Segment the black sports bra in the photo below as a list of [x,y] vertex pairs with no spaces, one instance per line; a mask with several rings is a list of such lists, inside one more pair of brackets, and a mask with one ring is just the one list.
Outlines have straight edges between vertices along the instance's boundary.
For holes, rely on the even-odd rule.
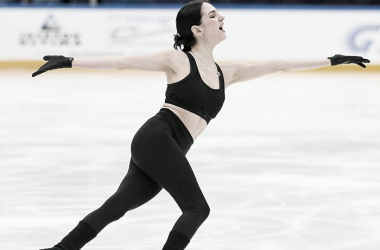
[[196,114],[204,119],[208,124],[210,120],[216,117],[223,105],[225,98],[225,91],[223,74],[218,64],[215,63],[220,74],[219,81],[219,89],[214,89],[210,87],[201,79],[194,57],[189,53],[185,52],[190,62],[191,69],[189,74],[181,80],[175,83],[167,84],[167,89],[165,95],[166,96],[165,103],[173,104]]

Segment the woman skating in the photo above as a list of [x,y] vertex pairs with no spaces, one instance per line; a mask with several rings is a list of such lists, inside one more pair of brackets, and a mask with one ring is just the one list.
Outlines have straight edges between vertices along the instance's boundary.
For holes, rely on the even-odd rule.
[[233,84],[281,71],[303,70],[347,63],[355,63],[365,68],[369,60],[356,56],[346,56],[340,55],[318,60],[269,60],[254,64],[238,63],[219,65],[214,62],[213,50],[217,44],[226,39],[226,34],[223,29],[224,17],[209,1],[193,1],[181,8],[176,19],[177,34],[174,39],[174,49],[161,51],[146,55],[113,57],[75,58],[60,56],[44,56],[48,62],[32,75],[33,77],[49,70],[61,68],[108,69],[133,69],[165,72],[167,79],[167,86],[165,103],[158,113],[143,124],[132,139],[129,170],[115,193],[100,207],[83,218],[73,230],[51,249],[58,250],[77,250],[96,237],[99,232],[110,223],[119,219],[129,211],[139,207],[153,198],[164,188],[173,198],[180,208],[182,212],[169,234],[163,250],[184,250],[198,229],[210,214],[210,209],[189,163],[186,154],[196,139],[221,109],[225,100],[225,89]]

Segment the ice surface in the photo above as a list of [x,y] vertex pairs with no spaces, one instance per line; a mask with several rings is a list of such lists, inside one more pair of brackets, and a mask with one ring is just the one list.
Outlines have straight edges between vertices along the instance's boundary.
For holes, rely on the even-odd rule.
[[[225,102],[221,111],[194,143],[187,156],[211,209],[210,216],[198,230],[186,249],[197,250],[380,250],[380,74],[351,72],[339,73],[281,72],[247,82],[237,83],[227,89]],[[142,124],[159,111],[165,99],[166,79],[163,73],[119,71],[77,71],[70,69],[50,71],[32,79],[33,70],[0,70],[0,250],[30,250],[50,247],[57,243],[89,213],[101,206],[106,199],[114,193],[129,168],[131,140]],[[82,249],[122,250],[160,250],[181,211],[170,195],[163,189],[160,194],[143,206],[129,212],[121,219],[109,225],[94,239]]]

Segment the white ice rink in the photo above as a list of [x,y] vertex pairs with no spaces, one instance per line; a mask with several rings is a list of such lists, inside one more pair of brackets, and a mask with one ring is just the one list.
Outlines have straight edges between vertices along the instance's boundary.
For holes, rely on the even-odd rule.
[[[282,72],[245,82],[237,83],[226,89],[226,100],[221,111],[194,143],[187,156],[211,209],[210,215],[193,237],[186,250],[380,250],[380,73],[367,73],[362,72],[331,73],[303,72]],[[165,100],[166,80],[164,73],[117,71],[78,71],[70,69],[54,70],[32,79],[32,70],[0,70],[0,250],[36,250],[53,246],[65,236],[89,213],[101,206],[105,200],[115,192],[129,167],[131,139],[143,123],[159,111]],[[164,189],[160,194],[143,206],[129,212],[121,219],[108,225],[97,237],[82,249],[92,250],[160,250],[181,212],[174,200]]]

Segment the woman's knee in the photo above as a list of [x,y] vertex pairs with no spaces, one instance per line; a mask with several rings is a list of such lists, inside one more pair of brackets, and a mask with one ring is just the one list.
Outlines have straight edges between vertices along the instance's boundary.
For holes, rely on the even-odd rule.
[[182,209],[183,214],[184,213],[187,211],[195,212],[197,215],[198,219],[205,221],[208,217],[210,213],[210,207],[206,201],[202,202],[198,202],[198,203],[186,206]]
[[201,211],[203,221],[204,220],[206,220],[207,219],[210,213],[210,207],[207,202],[202,206]]

